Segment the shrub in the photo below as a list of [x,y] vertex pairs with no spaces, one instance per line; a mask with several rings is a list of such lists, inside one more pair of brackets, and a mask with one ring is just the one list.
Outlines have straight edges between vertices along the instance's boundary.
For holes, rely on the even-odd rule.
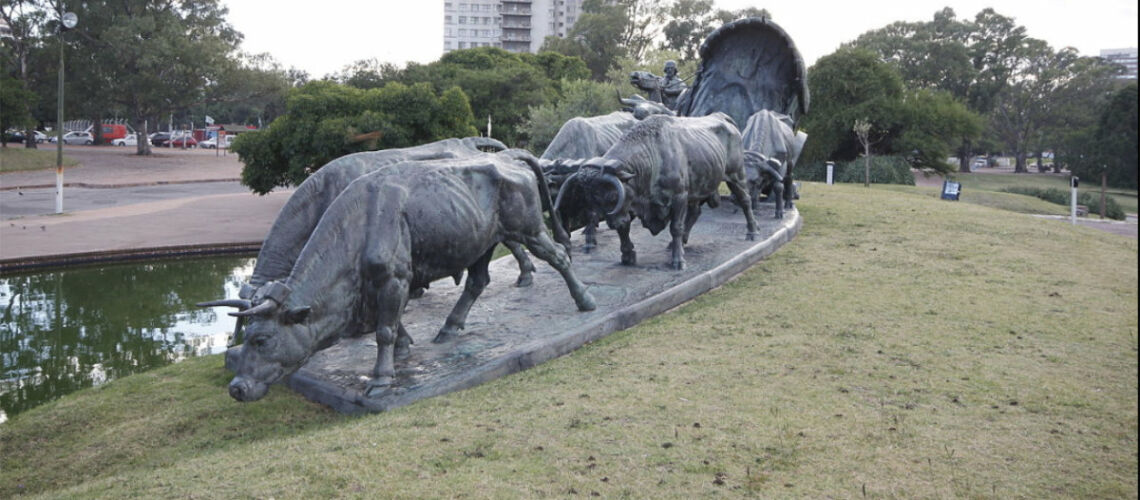
[[[1071,202],[1071,193],[1067,190],[1052,188],[1039,188],[1014,186],[1003,188],[1003,192],[1033,196],[1052,203],[1068,206]],[[1078,204],[1087,206],[1090,213],[1100,213],[1100,197],[1098,193],[1086,191],[1080,191],[1078,195]],[[1126,215],[1114,198],[1105,196],[1105,217],[1117,220],[1124,220]]]
[[[872,156],[870,172],[870,182],[876,184],[891,184],[914,185],[915,179],[909,164],[905,159],[897,156]],[[854,183],[864,183],[864,162],[861,158],[850,162],[844,162],[836,163],[833,174],[835,182]],[[798,180],[820,182],[826,182],[826,164],[818,162],[795,166],[794,177]]]

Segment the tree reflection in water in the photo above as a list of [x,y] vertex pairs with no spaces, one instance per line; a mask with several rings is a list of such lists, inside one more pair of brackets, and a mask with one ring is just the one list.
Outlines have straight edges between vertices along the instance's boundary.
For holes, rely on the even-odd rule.
[[249,278],[255,259],[244,257],[223,257],[71,269],[0,277],[0,421],[20,412],[79,389],[175,362],[191,356],[224,352],[234,323],[223,308],[201,309],[194,303],[223,297],[236,298],[241,282]]

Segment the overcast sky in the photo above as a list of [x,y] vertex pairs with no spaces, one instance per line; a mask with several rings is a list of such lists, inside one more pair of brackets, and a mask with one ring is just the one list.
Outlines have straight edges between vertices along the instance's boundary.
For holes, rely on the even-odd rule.
[[[357,60],[373,58],[402,65],[409,61],[428,63],[442,56],[443,0],[320,0],[306,3],[275,0],[222,0],[230,9],[229,22],[246,36],[241,49],[251,53],[269,52],[284,66],[306,70],[314,79],[336,71]],[[958,0],[787,0],[765,4],[754,0],[715,0],[717,7],[733,10],[749,6],[767,8],[775,21],[790,34],[808,65],[864,32],[901,20],[928,21],[941,8],[950,6],[960,19],[970,19],[985,7],[994,7],[999,14],[1013,17],[1018,24],[1026,27],[1030,36],[1047,41],[1054,49],[1072,45],[1083,55],[1099,55],[1100,49],[1137,47],[1137,8],[1135,0],[1014,0],[992,1]]]

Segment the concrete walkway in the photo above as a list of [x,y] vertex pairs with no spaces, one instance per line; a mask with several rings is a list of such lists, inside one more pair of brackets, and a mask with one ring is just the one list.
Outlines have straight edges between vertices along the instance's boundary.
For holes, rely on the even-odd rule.
[[[78,160],[81,166],[64,169],[64,214],[54,215],[54,200],[39,213],[50,214],[11,218],[0,214],[0,271],[105,260],[112,255],[135,255],[141,258],[182,253],[198,253],[207,249],[225,252],[256,251],[292,190],[281,190],[262,197],[251,193],[206,194],[192,197],[122,204],[112,207],[79,211],[67,211],[67,191],[76,187],[113,189],[119,187],[215,181],[235,181],[240,179],[241,165],[235,155],[221,155],[209,150],[159,150],[151,157],[141,157],[131,154],[131,148],[68,146],[64,154]],[[55,170],[28,171],[0,174],[0,190],[7,192],[49,186],[55,188]]]

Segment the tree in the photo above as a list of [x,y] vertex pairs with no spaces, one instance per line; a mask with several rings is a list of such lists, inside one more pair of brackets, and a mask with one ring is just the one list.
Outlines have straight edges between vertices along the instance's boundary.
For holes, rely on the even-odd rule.
[[[80,93],[88,98],[80,112],[97,119],[110,109],[118,106],[134,121],[136,129],[145,134],[144,121],[175,111],[183,111],[206,101],[207,88],[222,78],[242,36],[225,21],[227,10],[218,0],[88,0],[79,14],[82,20],[73,37],[76,49],[72,51],[74,74],[82,74],[71,94]],[[139,154],[150,153],[147,141],[139,140]]]
[[741,18],[762,17],[771,18],[767,10],[750,7],[734,11],[719,9],[713,11],[713,0],[676,0],[668,9],[667,16],[669,20],[662,29],[664,40],[660,47],[680,52],[682,61],[695,61],[698,57],[698,49],[703,42],[714,30],[727,23]]
[[620,103],[617,98],[618,88],[610,83],[601,83],[588,80],[563,81],[563,97],[556,102],[529,108],[528,116],[519,129],[530,138],[528,148],[536,154],[540,156],[565,122],[572,118],[580,116],[585,117],[603,115],[620,109]]
[[1137,84],[1133,82],[1114,93],[1111,98],[1102,108],[1095,126],[1079,138],[1084,140],[1085,147],[1079,150],[1069,165],[1073,174],[1088,179],[1102,179],[1104,183],[1121,188],[1136,189],[1138,182],[1137,151],[1138,143],[1137,120]]
[[427,65],[409,64],[401,74],[400,81],[409,85],[422,82],[430,83],[439,93],[452,87],[460,87],[469,99],[472,112],[481,123],[490,117],[494,125],[494,136],[507,144],[522,144],[526,138],[517,129],[526,118],[529,107],[547,104],[558,97],[558,84],[547,76],[548,72],[581,76],[586,73],[570,57],[552,55],[541,57],[511,53],[499,48],[481,47],[473,49],[451,51],[437,61]]
[[859,143],[863,148],[864,152],[864,157],[865,187],[870,187],[870,176],[871,144],[874,142],[871,137],[872,126],[871,123],[864,119],[857,119],[854,124],[852,129],[856,136]]
[[600,0],[585,0],[582,5],[582,13],[565,38],[547,37],[544,41],[540,51],[549,51],[580,58],[584,61],[594,79],[601,81],[609,70],[615,65],[618,58],[630,53],[629,48],[625,43],[626,31],[629,22],[628,13],[624,5]]
[[944,175],[950,173],[954,167],[945,161],[958,145],[975,141],[984,129],[984,118],[968,109],[962,102],[954,98],[949,92],[926,89],[908,91],[903,100],[902,113],[903,131],[894,144],[894,151],[908,159],[912,168],[934,172]]
[[802,155],[801,163],[832,161],[850,161],[858,156],[860,147],[853,132],[854,121],[861,119],[876,124],[876,130],[883,136],[874,142],[883,153],[891,152],[892,138],[899,134],[902,124],[902,104],[905,87],[897,71],[890,65],[879,60],[876,54],[866,49],[842,48],[834,53],[819,59],[809,71],[808,81],[813,102],[813,111],[802,118],[801,127],[811,136]]
[[[34,49],[41,43],[46,16],[43,5],[30,0],[13,0],[4,4],[0,4],[0,18],[10,29],[9,36],[1,38],[12,47],[11,55],[0,54],[1,67],[15,66],[15,71],[10,80],[0,73],[0,106],[0,136],[12,126],[22,126],[25,131],[25,147],[36,149],[35,137],[32,131],[32,108],[38,97],[31,89],[30,62]],[[7,147],[7,142],[0,137],[0,147]]]
[[335,158],[357,152],[411,146],[452,137],[464,137],[478,134],[472,124],[474,120],[466,97],[462,90],[453,88],[438,93],[426,82],[408,86],[395,81],[377,89],[362,90],[328,81],[316,81],[292,90],[286,102],[286,112],[261,131],[241,134],[231,147],[245,165],[242,172],[242,183],[261,195],[276,187],[300,184],[313,172]]

